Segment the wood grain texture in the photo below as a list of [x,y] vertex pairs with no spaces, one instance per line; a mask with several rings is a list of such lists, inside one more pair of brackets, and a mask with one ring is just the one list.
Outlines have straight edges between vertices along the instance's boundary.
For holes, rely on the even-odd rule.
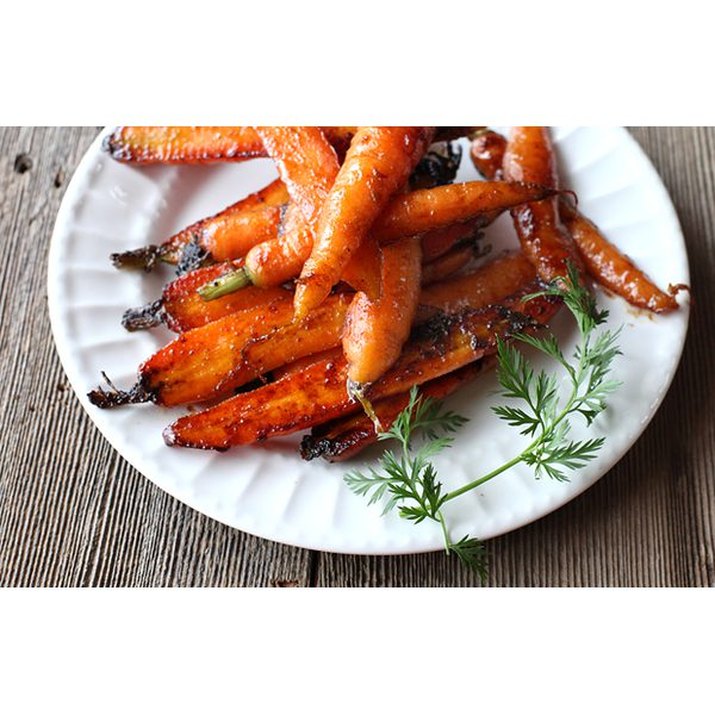
[[[97,132],[97,128],[0,128],[0,356],[0,586],[475,586],[477,581],[454,561],[439,553],[401,557],[358,557],[312,552],[257,539],[208,519],[159,490],[121,459],[92,425],[68,385],[53,346],[46,306],[47,247],[66,182]],[[715,319],[709,308],[715,304],[715,128],[636,128],[631,130],[653,161],[672,195],[686,236],[696,300],[683,359],[670,392],[646,432],[621,462],[589,491],[547,518],[490,542],[491,586],[715,586],[715,384],[712,355],[715,344]]]

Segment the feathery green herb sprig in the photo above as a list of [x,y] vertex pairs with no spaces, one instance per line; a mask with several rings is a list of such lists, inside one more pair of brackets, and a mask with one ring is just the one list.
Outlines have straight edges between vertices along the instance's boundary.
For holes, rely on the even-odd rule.
[[[577,270],[569,265],[567,276],[556,281],[543,291],[527,298],[543,295],[559,296],[576,320],[581,339],[569,363],[553,335],[540,337],[522,333],[515,338],[551,358],[565,371],[569,384],[568,394],[562,398],[556,374],[535,370],[527,357],[512,344],[501,341],[497,345],[498,375],[502,397],[521,405],[504,404],[492,408],[498,417],[533,439],[523,451],[501,466],[457,489],[446,493],[430,460],[454,442],[452,434],[468,420],[444,408],[437,400],[420,396],[416,387],[411,390],[409,402],[388,430],[379,434],[379,440],[395,440],[402,447],[396,453],[388,449],[381,458],[378,469],[370,469],[368,473],[353,471],[345,476],[346,485],[356,494],[369,497],[369,505],[385,499],[383,515],[396,507],[400,516],[418,524],[427,519],[440,523],[447,552],[454,554],[485,582],[487,574],[487,560],[484,545],[477,539],[467,536],[452,542],[442,509],[446,503],[482,485],[520,463],[531,466],[537,479],[545,476],[558,481],[568,481],[566,472],[579,469],[595,458],[605,438],[576,441],[569,439],[572,417],[580,414],[589,426],[606,407],[606,399],[621,384],[608,378],[614,358],[620,353],[616,343],[621,330],[596,332],[609,316],[606,310],[598,310],[592,294],[581,284]],[[414,435],[419,432],[424,440],[416,448]]]

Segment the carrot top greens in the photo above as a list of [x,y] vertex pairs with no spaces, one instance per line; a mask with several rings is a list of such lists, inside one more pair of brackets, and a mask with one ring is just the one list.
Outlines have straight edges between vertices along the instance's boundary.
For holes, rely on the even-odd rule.
[[[511,402],[492,408],[497,416],[533,439],[525,449],[501,466],[453,491],[446,492],[430,459],[453,444],[452,434],[467,422],[466,418],[444,409],[437,400],[419,395],[417,387],[412,387],[409,403],[389,429],[379,434],[379,440],[394,440],[401,446],[397,451],[387,450],[379,460],[379,469],[349,472],[344,478],[349,488],[358,495],[369,496],[369,504],[384,500],[384,515],[396,507],[400,516],[416,523],[429,519],[440,524],[447,553],[453,553],[485,582],[487,575],[487,551],[480,540],[467,535],[453,542],[443,511],[446,503],[482,485],[520,463],[531,466],[537,479],[543,476],[560,481],[568,481],[566,472],[579,469],[595,458],[605,439],[570,440],[571,418],[580,414],[589,426],[607,406],[606,399],[621,383],[608,378],[614,358],[621,353],[616,344],[620,330],[597,330],[608,318],[607,310],[598,310],[593,296],[580,281],[577,270],[569,264],[567,277],[554,280],[547,289],[528,298],[544,295],[559,296],[575,319],[581,338],[570,363],[563,354],[554,335],[536,337],[522,333],[515,338],[552,358],[567,373],[569,393],[562,397],[556,374],[534,369],[527,358],[512,345],[500,341],[498,348],[498,377],[501,397]],[[418,433],[422,436],[422,443],[415,447]]]

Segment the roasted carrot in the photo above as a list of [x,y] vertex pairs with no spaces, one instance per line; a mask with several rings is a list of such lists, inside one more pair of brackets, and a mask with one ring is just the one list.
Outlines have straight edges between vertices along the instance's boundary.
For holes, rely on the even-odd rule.
[[422,286],[428,286],[434,283],[443,281],[469,265],[478,254],[478,245],[474,242],[465,242],[459,244],[446,253],[428,263],[422,265]]
[[[103,142],[103,147],[114,159],[135,164],[151,164],[155,163],[178,164],[206,163],[220,161],[236,161],[267,156],[260,137],[253,127],[125,127],[116,128]],[[355,132],[355,128],[345,127],[325,127],[324,131],[336,148],[342,151],[346,148]]]
[[[348,366],[345,357],[316,362],[297,373],[290,374],[278,381],[228,399],[209,409],[182,417],[164,430],[164,438],[167,445],[222,450],[301,430],[357,411],[361,408],[350,399],[345,390]],[[367,389],[367,398],[372,401],[408,391],[411,387],[441,376],[494,353],[499,339],[503,340],[548,321],[558,308],[558,301],[544,296],[525,302],[516,296],[502,304],[477,311],[469,310],[455,316],[439,316],[429,323],[406,345],[400,358],[390,371]],[[533,292],[534,287],[527,287],[525,292]]]
[[355,389],[361,390],[361,386],[373,382],[383,375],[396,361],[409,335],[415,314],[420,291],[421,277],[421,245],[418,238],[407,238],[382,248],[382,261],[379,299],[371,300],[364,292],[358,292],[351,303],[347,318],[342,344],[348,363],[348,379]]
[[336,346],[336,347],[304,357],[276,368],[271,371],[271,376],[275,381],[290,374],[302,371],[308,366],[325,359],[334,359],[342,355],[342,346]]
[[[332,462],[341,462],[351,458],[379,440],[374,423],[365,413],[358,413],[348,417],[316,426],[311,433],[303,438],[300,445],[300,451],[302,458],[308,461],[320,457]],[[495,364],[493,357],[488,357],[467,365],[457,370],[421,385],[420,396],[442,400]],[[374,411],[384,430],[389,429],[397,417],[409,403],[409,393],[402,393],[373,403]]]
[[200,257],[220,261],[242,257],[256,243],[273,238],[277,235],[282,208],[290,198],[282,181],[278,179],[262,189],[249,195],[216,214],[198,221],[172,236],[159,246],[152,245],[133,250],[111,254],[110,259],[117,268],[152,270],[159,261],[176,264],[186,263],[187,248],[191,246]]
[[[566,276],[568,262],[580,268],[581,262],[572,239],[562,226],[558,213],[558,197],[555,196],[538,202],[534,202],[512,209],[512,215],[522,249],[534,265],[540,277],[547,282]],[[559,188],[555,159],[547,127],[513,127],[508,141],[503,164],[504,177],[508,180],[535,182],[554,189]]]
[[269,156],[274,162],[293,202],[297,205],[308,225],[314,230],[320,210],[337,177],[340,167],[335,151],[319,127],[255,127]]
[[457,244],[469,239],[475,239],[480,229],[486,227],[482,216],[472,220],[453,224],[424,233],[421,237],[423,263],[428,263],[450,251]]
[[244,271],[246,286],[251,284],[266,287],[276,286],[294,278],[299,274],[300,269],[310,252],[313,241],[313,234],[307,222],[296,204],[290,204],[286,213],[284,223],[277,239],[260,243],[246,254]]
[[555,194],[553,189],[535,183],[474,181],[437,187],[433,189],[419,190],[394,198],[372,229],[382,244],[404,237],[424,233],[481,217],[492,219],[494,213],[522,205],[527,202],[536,201]]
[[149,328],[163,323],[173,332],[183,332],[206,324],[235,312],[260,305],[266,305],[279,298],[284,298],[293,293],[279,287],[264,289],[257,286],[249,286],[245,290],[234,292],[214,301],[203,301],[197,292],[199,287],[241,266],[240,262],[207,266],[190,272],[173,280],[165,286],[161,298],[148,305],[126,311],[121,322],[126,329],[131,331]]
[[564,199],[559,206],[561,219],[577,245],[587,271],[599,283],[607,289],[627,300],[631,305],[657,313],[673,311],[679,307],[675,297],[662,291],[627,257],[606,240],[596,226],[581,214]]
[[520,286],[532,281],[536,278],[535,271],[530,261],[519,251],[504,254],[491,260],[479,267],[459,276],[425,286],[420,293],[417,320],[423,321],[439,312],[456,313],[467,308],[477,309],[499,301],[517,291]]
[[[413,191],[394,198],[370,233],[383,245],[405,237],[422,234],[446,228],[453,224],[482,218],[486,222],[493,220],[497,213],[530,201],[537,201],[555,194],[555,190],[534,184],[477,181]],[[245,266],[234,275],[229,274],[216,286],[205,291],[203,296],[210,300],[215,295],[223,295],[229,290],[252,284],[266,287],[279,284],[299,274],[311,251],[312,237],[306,230],[299,240],[287,240],[287,228],[283,240],[260,243],[249,251],[245,260]],[[286,226],[291,212],[289,208],[286,218]]]
[[[225,396],[254,378],[293,362],[305,356],[332,349],[340,344],[348,308],[352,311],[353,294],[333,295],[300,324],[292,321],[292,294],[285,291],[271,302],[251,307],[185,332],[153,356],[140,368],[138,385],[143,395],[160,404],[173,405]],[[416,323],[422,323],[440,313],[454,312],[468,307],[475,309],[503,299],[516,291],[535,275],[530,263],[522,257],[520,265],[518,260],[498,259],[472,273],[422,291],[419,298],[420,310]],[[365,332],[371,340],[377,332],[387,346],[396,340],[389,321],[382,334],[376,326],[367,326]],[[364,357],[359,344],[355,346],[360,361],[380,359],[382,346],[373,347],[366,339]],[[401,311],[400,307],[383,306],[379,318]],[[389,247],[396,253],[400,243]],[[388,266],[394,263],[388,253]],[[395,274],[404,267],[398,264]]]
[[381,288],[381,275],[383,255],[380,245],[374,236],[368,235],[363,241],[346,266],[341,277],[342,282],[363,293],[371,300],[379,300]]
[[289,296],[265,306],[261,306],[236,313],[182,334],[155,354],[139,368],[139,381],[142,389],[155,403],[168,406],[221,398],[232,395],[236,389],[280,366],[333,347],[339,342],[351,296],[335,294],[300,324],[292,322],[292,301]]
[[[661,290],[626,256],[615,246],[605,238],[596,225],[575,208],[566,197],[560,196],[558,207],[560,219],[573,238],[586,270],[595,281],[626,300],[633,306],[657,312],[665,312],[677,309],[678,304],[674,297]],[[492,130],[482,133],[473,140],[471,147],[471,157],[477,169],[488,179],[498,178],[507,143],[504,137]]]
[[392,197],[405,186],[413,169],[427,149],[434,135],[434,127],[360,127],[354,137],[339,173],[320,213],[312,251],[302,270],[296,289],[295,312],[298,319],[305,316],[325,299],[334,285],[339,281],[346,265]]

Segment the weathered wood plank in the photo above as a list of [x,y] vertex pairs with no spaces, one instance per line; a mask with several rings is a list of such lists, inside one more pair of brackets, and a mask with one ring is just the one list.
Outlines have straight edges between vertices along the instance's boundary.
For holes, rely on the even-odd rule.
[[[122,460],[93,426],[69,388],[53,346],[46,306],[47,247],[64,185],[95,134],[97,128],[51,129],[22,128],[0,130],[0,232],[5,250],[0,267],[0,436],[0,585],[125,585],[148,586],[181,585],[268,585],[279,581],[306,585],[311,571],[311,553],[251,537],[212,521],[163,493]],[[31,167],[22,174],[15,171],[16,156],[23,154],[30,157]]]
[[[0,239],[4,248],[0,272],[0,585],[66,586],[95,585],[140,586],[264,586],[268,585],[371,586],[473,586],[475,579],[441,553],[400,557],[361,557],[314,553],[253,538],[206,518],[160,491],[116,454],[90,422],[68,386],[53,347],[46,308],[45,280],[48,242],[65,184],[96,132],[96,128],[0,128]],[[645,434],[610,474],[578,499],[537,523],[491,542],[491,586],[715,586],[715,403],[712,353],[715,333],[712,313],[703,308],[715,304],[712,282],[715,266],[715,128],[636,128],[633,133],[651,157],[674,198],[686,236],[697,303],[683,360],[670,393]]]

